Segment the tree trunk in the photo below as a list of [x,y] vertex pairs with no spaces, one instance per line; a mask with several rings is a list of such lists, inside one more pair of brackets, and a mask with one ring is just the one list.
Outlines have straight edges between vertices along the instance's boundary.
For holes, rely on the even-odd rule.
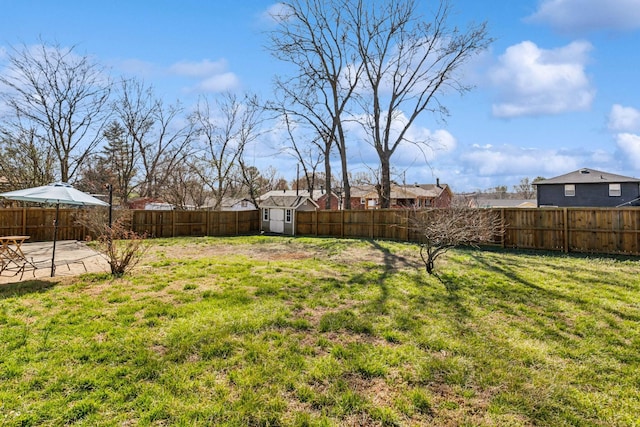
[[380,201],[380,208],[385,209],[390,208],[391,183],[390,174],[390,161],[389,156],[380,154],[381,166],[381,179],[380,186],[381,184]]
[[331,207],[332,190],[331,179],[331,171],[330,156],[328,152],[324,157],[325,169],[325,187],[327,196],[325,200],[325,209],[330,211]]

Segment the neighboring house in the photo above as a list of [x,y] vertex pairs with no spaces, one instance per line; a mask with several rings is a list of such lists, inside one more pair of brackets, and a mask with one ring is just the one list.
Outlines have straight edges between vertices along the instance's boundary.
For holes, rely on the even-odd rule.
[[585,168],[563,175],[534,183],[537,187],[537,206],[542,207],[546,206],[569,207],[603,207],[640,206],[640,179],[618,175],[587,168]]
[[[450,207],[453,196],[452,192],[447,184],[441,184],[438,179],[436,184],[425,184],[403,185],[391,184],[390,208],[394,209],[405,208]],[[360,198],[360,205],[362,209],[378,209],[380,204],[377,188],[373,187],[370,191],[363,194]]]
[[261,224],[260,228],[262,232],[291,235],[295,235],[295,216],[297,211],[313,211],[318,209],[318,204],[307,195],[291,195],[281,194],[286,192],[281,191],[260,200],[259,204],[261,219]]
[[254,210],[258,209],[253,202],[248,198],[223,198],[221,206],[221,211],[243,211]]
[[128,202],[128,208],[135,210],[173,210],[174,206],[168,203],[166,203],[158,199],[150,198],[136,198],[138,199],[133,199]]

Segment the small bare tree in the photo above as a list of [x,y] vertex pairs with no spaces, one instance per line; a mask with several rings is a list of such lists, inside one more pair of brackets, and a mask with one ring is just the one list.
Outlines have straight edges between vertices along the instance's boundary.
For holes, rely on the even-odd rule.
[[436,259],[454,247],[463,246],[471,246],[476,247],[481,244],[495,242],[504,232],[505,225],[499,214],[495,211],[461,206],[453,206],[445,208],[438,208],[423,210],[414,209],[408,223],[408,228],[421,236],[420,254],[428,274],[434,274]]
[[126,225],[125,217],[120,217],[113,223],[111,227],[106,227],[103,233],[98,236],[98,240],[100,249],[107,257],[110,267],[112,276],[120,277],[134,268],[148,249],[149,245],[145,234],[139,234],[129,229]]
[[130,227],[130,211],[120,211],[115,221],[109,226],[104,210],[99,210],[91,209],[78,219],[77,222],[87,227],[96,238],[98,245],[97,249],[105,256],[110,266],[111,274],[116,277],[121,277],[133,269],[145,254],[149,247],[146,233],[142,234],[134,232]]

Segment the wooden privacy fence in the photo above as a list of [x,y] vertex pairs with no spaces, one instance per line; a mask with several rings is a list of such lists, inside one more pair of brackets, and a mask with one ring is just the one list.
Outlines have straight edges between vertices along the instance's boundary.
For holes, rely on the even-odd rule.
[[[516,248],[588,253],[640,255],[640,208],[510,208],[490,210],[501,216],[506,225],[504,234],[496,243],[506,248]],[[421,236],[407,227],[412,210],[356,210],[350,211],[296,212],[296,234],[300,236],[318,236],[381,239],[418,242]],[[260,211],[155,211],[133,210],[129,223],[132,230],[153,237],[204,236],[227,236],[259,233],[260,227]],[[30,241],[47,241],[53,239],[54,208],[0,208],[0,235],[30,235]],[[90,230],[76,222],[79,215],[88,209],[60,208],[58,236],[59,240],[83,240],[90,235]],[[97,210],[105,208],[89,208]]]
[[255,210],[249,211],[164,211],[134,210],[130,228],[137,233],[145,233],[153,237],[203,236],[227,236],[253,234],[259,231],[260,222],[259,211]]
[[[506,232],[495,243],[507,248],[529,249],[589,253],[640,255],[640,208],[505,208],[488,210],[503,218]],[[330,211],[296,212],[296,229],[298,235],[401,240],[416,242],[420,242],[420,234],[407,228],[412,210],[366,210],[364,211]]]
[[[140,233],[145,233],[152,237],[205,236],[228,236],[258,233],[260,219],[258,211],[155,211],[133,210],[124,212],[131,215],[127,222],[131,230]],[[55,208],[9,208],[0,210],[0,235],[30,235],[29,241],[48,241],[53,240],[55,212]],[[105,208],[60,208],[58,226],[58,240],[85,240],[92,232],[78,222],[81,215],[94,211],[105,212]],[[114,218],[123,213],[122,211],[114,211]]]

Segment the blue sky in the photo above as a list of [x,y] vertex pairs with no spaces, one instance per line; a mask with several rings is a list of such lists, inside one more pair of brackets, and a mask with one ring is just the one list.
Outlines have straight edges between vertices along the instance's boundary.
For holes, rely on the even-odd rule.
[[[412,131],[433,137],[435,150],[428,154],[428,164],[409,147],[396,155],[396,180],[431,183],[437,177],[458,192],[480,190],[499,185],[513,186],[525,177],[551,177],[585,167],[636,177],[640,176],[640,44],[640,0],[452,0],[456,12],[453,23],[463,26],[470,22],[488,21],[490,37],[496,38],[490,49],[467,65],[463,78],[476,87],[470,94],[446,96],[445,103],[452,114],[444,121],[426,114]],[[180,100],[186,108],[193,104],[199,94],[213,95],[227,90],[256,92],[265,99],[270,96],[272,78],[286,70],[266,52],[267,11],[275,4],[272,0],[153,1],[0,0],[0,68],[10,47],[37,43],[40,39],[65,46],[75,45],[78,52],[90,55],[109,68],[113,76],[139,76],[169,102]],[[252,149],[258,167],[275,166],[288,178],[294,178],[295,165],[287,156],[277,155],[278,133],[268,136]],[[375,157],[365,142],[354,145],[350,155],[353,172],[366,170],[365,164],[375,165]]]

